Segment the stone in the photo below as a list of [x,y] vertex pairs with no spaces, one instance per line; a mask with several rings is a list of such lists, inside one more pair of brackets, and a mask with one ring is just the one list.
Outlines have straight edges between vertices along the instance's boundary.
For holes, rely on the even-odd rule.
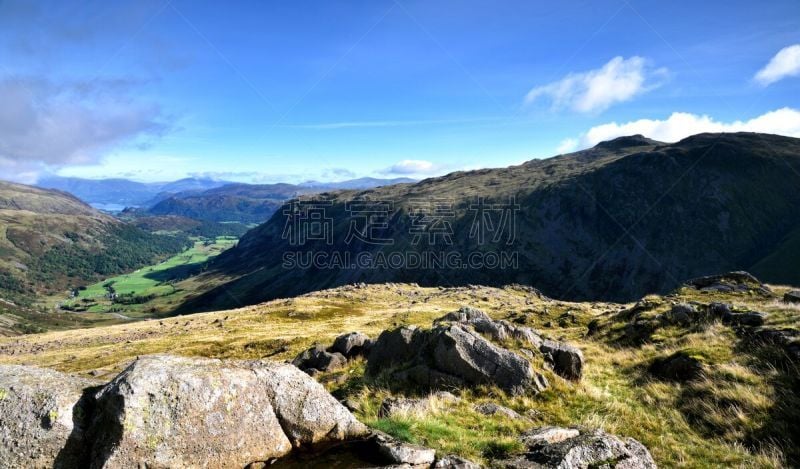
[[338,336],[335,340],[333,344],[327,351],[333,353],[338,353],[348,359],[367,354],[371,345],[370,337],[365,334],[358,332],[352,332]]
[[498,415],[510,419],[518,419],[523,418],[520,414],[509,408],[490,402],[486,402],[484,403],[478,404],[474,407],[475,411],[484,415]]
[[541,345],[540,350],[544,355],[546,361],[552,365],[554,372],[565,379],[574,380],[581,380],[584,359],[581,350],[576,347],[563,343],[550,340],[545,340]]
[[91,394],[97,382],[47,369],[26,366],[0,365],[0,467],[84,467],[88,456],[86,449],[89,445],[88,432],[91,414]]
[[346,365],[347,359],[340,353],[332,353],[328,351],[321,345],[317,345],[300,353],[292,362],[293,365],[305,371],[307,370],[330,371],[340,368]]
[[261,361],[229,361],[156,355],[139,358],[97,393],[94,427],[98,434],[92,452],[92,466],[109,468],[145,466],[164,467],[237,467],[286,455],[294,448],[317,443],[342,441],[363,436],[368,431],[318,383],[292,365]]
[[554,441],[550,442],[545,438],[531,440],[524,455],[504,461],[496,461],[493,466],[511,469],[526,468],[539,469],[552,468],[575,469],[601,468],[628,469],[656,469],[656,465],[647,449],[635,439],[618,437],[599,430],[580,432],[575,437],[572,429],[561,429],[566,433],[559,433],[555,429],[550,430]]
[[422,339],[422,335],[416,326],[403,326],[397,329],[383,331],[373,344],[369,353],[367,366],[366,370],[368,374],[375,375],[384,369],[388,368],[393,365],[411,361],[419,352],[418,347]]
[[669,356],[657,359],[652,362],[648,369],[651,374],[661,379],[674,381],[685,382],[700,378],[703,372],[703,366],[701,361],[683,352],[677,352]]
[[473,327],[479,333],[488,335],[492,340],[500,342],[511,339],[517,340],[528,343],[537,348],[541,345],[542,341],[541,337],[528,327],[514,325],[507,321],[503,320],[493,320],[487,314],[480,310],[469,307],[463,307],[458,310],[447,314],[435,320],[433,324],[439,324],[447,322],[454,323],[467,324]]
[[784,294],[783,301],[787,303],[800,303],[800,290],[793,290]]
[[421,446],[401,442],[381,433],[376,432],[371,439],[377,447],[378,453],[387,464],[407,464],[412,466],[421,465],[425,465],[428,467],[435,462],[435,450]]
[[455,455],[447,455],[436,460],[432,467],[434,469],[481,469],[481,466],[473,462]]
[[757,327],[763,325],[767,316],[765,313],[755,312],[750,311],[740,313],[730,312],[722,316],[723,323],[736,326]]
[[580,433],[578,429],[549,426],[545,426],[527,431],[520,436],[522,443],[529,447],[543,443],[548,444],[558,443],[571,438],[577,437]]
[[670,310],[662,315],[662,319],[666,324],[677,325],[682,325],[684,326],[689,325],[697,321],[698,311],[695,306],[687,303],[681,303],[673,306]]
[[755,292],[763,296],[770,296],[772,293],[770,289],[762,283],[753,275],[743,271],[736,271],[724,274],[708,276],[693,279],[686,282],[686,285],[702,291],[733,293]]

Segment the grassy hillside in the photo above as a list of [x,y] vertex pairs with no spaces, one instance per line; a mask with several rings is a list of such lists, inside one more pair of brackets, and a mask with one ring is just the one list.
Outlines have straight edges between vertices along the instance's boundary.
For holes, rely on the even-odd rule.
[[161,236],[148,233],[95,210],[69,194],[0,181],[0,297],[21,305],[30,305],[37,295],[50,294],[88,283],[103,277],[134,269],[182,250],[188,240],[181,236]]
[[[535,286],[555,298],[627,301],[649,292],[664,292],[678,285],[678,279],[756,266],[768,281],[800,283],[800,271],[792,266],[800,220],[800,194],[796,174],[786,166],[800,169],[800,139],[751,133],[697,135],[674,144],[663,144],[637,136],[619,138],[588,150],[506,168],[459,172],[409,185],[389,186],[367,191],[349,191],[303,197],[301,201],[326,202],[325,217],[330,218],[331,242],[313,239],[295,247],[286,235],[287,218],[282,212],[244,236],[238,246],[218,258],[205,278],[220,287],[186,304],[184,312],[232,307],[232,296],[247,304],[353,282],[417,282],[424,285],[510,284],[515,282]],[[505,269],[471,268],[349,268],[284,266],[285,253],[306,255],[318,253],[348,253],[353,258],[365,252],[374,257],[409,253],[469,256],[473,253],[498,253],[518,257],[517,266]],[[347,202],[354,200],[392,201],[386,229],[378,230],[379,237],[394,240],[392,246],[346,239],[354,221]],[[506,206],[512,199],[517,205],[513,243],[503,238],[483,243],[472,234],[476,221],[476,205],[481,202]],[[420,225],[419,204],[431,214],[434,208],[423,204],[438,200],[446,202],[445,219],[451,228],[452,243],[415,244],[412,234]],[[502,222],[496,214],[489,214],[497,227]]]
[[[649,448],[660,467],[781,467],[798,463],[797,369],[767,348],[751,348],[735,328],[717,321],[658,327],[646,343],[632,343],[623,339],[630,325],[668,312],[673,304],[726,302],[741,310],[758,310],[768,314],[764,328],[800,327],[799,308],[778,301],[785,289],[777,286],[768,297],[751,290],[738,293],[703,292],[687,287],[666,296],[651,295],[635,305],[598,302],[578,303],[550,300],[529,289],[514,287],[425,288],[407,284],[348,286],[238,309],[98,328],[48,333],[0,340],[0,362],[30,364],[109,379],[140,354],[171,353],[189,356],[287,360],[313,343],[330,344],[336,335],[358,329],[375,338],[382,330],[404,324],[430,327],[433,319],[464,305],[477,307],[496,317],[531,326],[547,337],[569,341],[582,349],[586,360],[582,381],[574,384],[546,371],[551,388],[540,395],[512,397],[493,387],[455,391],[463,399],[456,404],[437,400],[430,410],[382,417],[377,413],[382,399],[389,396],[410,395],[397,383],[363,377],[364,362],[357,360],[344,369],[317,377],[340,399],[346,399],[361,420],[406,440],[423,443],[443,452],[454,452],[482,461],[521,450],[515,436],[529,427],[543,425],[585,425],[636,438]],[[703,378],[688,383],[657,380],[647,370],[653,361],[681,350],[703,361]],[[478,414],[472,406],[485,401],[498,402],[526,416],[520,420]]]

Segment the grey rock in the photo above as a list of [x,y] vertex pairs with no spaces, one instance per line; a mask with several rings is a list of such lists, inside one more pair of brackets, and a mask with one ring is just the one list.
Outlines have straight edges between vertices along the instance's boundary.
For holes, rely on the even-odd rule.
[[764,313],[749,311],[751,312],[742,312],[740,313],[730,312],[722,316],[723,323],[739,326],[756,327],[763,325],[767,316],[766,313]]
[[487,314],[480,310],[469,307],[463,307],[458,310],[447,314],[435,320],[433,324],[439,324],[447,322],[465,324],[469,324],[478,332],[489,336],[493,340],[501,342],[510,339],[526,342],[537,348],[541,345],[542,341],[541,337],[528,327],[514,325],[507,321],[503,320],[493,320]]
[[581,350],[576,347],[563,343],[550,340],[545,340],[540,347],[540,351],[544,354],[545,358],[552,366],[554,372],[565,379],[574,380],[580,380],[582,373],[584,359]]
[[358,332],[352,332],[338,336],[335,340],[333,345],[327,350],[332,353],[338,353],[348,359],[367,354],[371,345],[370,338],[365,334]]
[[347,364],[347,359],[340,353],[327,351],[322,345],[317,345],[300,353],[291,363],[302,370],[331,371],[342,367]]
[[432,467],[435,469],[481,469],[481,466],[473,462],[455,455],[447,455],[436,460]]
[[688,355],[684,352],[678,352],[666,357],[657,359],[652,362],[648,369],[650,373],[659,378],[667,380],[684,382],[700,378],[703,372],[703,365],[698,359]]
[[689,280],[686,284],[699,290],[716,292],[735,293],[754,292],[764,296],[771,296],[771,290],[753,275],[743,271],[736,271],[724,274],[708,276]]
[[550,426],[546,426],[530,430],[524,433],[520,436],[520,440],[528,447],[543,444],[550,444],[559,443],[565,440],[576,437],[580,434],[579,430],[571,428],[567,428]]
[[376,433],[372,438],[374,443],[377,447],[378,454],[389,464],[407,464],[412,466],[421,465],[425,465],[428,467],[435,462],[435,450],[421,446],[401,442],[381,433]]
[[97,382],[65,374],[52,370],[26,366],[0,365],[0,467],[47,467],[66,468],[79,467],[85,464],[86,452],[91,405],[91,389]]
[[424,338],[419,329],[414,326],[404,326],[397,329],[383,331],[372,346],[368,356],[367,373],[374,375],[394,365],[410,361],[419,353],[419,346]]
[[93,467],[134,467],[141,464],[157,467],[242,467],[254,461],[264,461],[287,454],[292,448],[323,442],[334,442],[363,436],[367,430],[317,382],[291,365],[258,361],[227,361],[167,356],[146,356],[138,359],[97,394],[96,417],[93,424],[98,434],[92,454]]
[[[580,432],[577,436],[561,439],[557,438],[551,443],[544,439],[532,441],[525,454],[516,458],[504,461],[497,461],[497,466],[513,469],[522,468],[542,469],[547,468],[576,469],[602,468],[627,469],[655,469],[656,465],[648,451],[642,444],[631,438],[620,438],[596,429],[595,431]],[[571,435],[570,429],[564,429],[567,433],[560,436]]]
[[484,415],[498,415],[510,419],[519,419],[523,418],[521,415],[513,410],[495,403],[486,402],[478,404],[474,407],[475,411]]
[[800,290],[793,290],[784,294],[783,301],[789,303],[800,303]]

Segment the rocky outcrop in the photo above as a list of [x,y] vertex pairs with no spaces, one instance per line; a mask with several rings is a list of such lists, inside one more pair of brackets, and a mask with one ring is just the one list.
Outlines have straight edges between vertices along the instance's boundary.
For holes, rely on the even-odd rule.
[[696,358],[691,356],[684,352],[677,352],[667,357],[659,358],[653,361],[648,369],[651,374],[663,380],[677,381],[684,382],[700,378],[703,372],[703,366],[701,361]]
[[398,369],[392,375],[397,379],[431,389],[456,386],[471,386],[485,384],[493,384],[512,394],[521,394],[528,391],[539,392],[547,387],[547,382],[543,375],[536,372],[527,360],[513,352],[493,344],[472,329],[460,324],[441,324],[429,330],[406,327],[382,333],[373,346],[368,358],[367,373],[376,374],[383,370]]
[[552,468],[575,469],[601,468],[626,469],[655,469],[656,465],[647,449],[634,438],[620,438],[606,433],[600,430],[584,431],[554,427],[545,427],[524,434],[521,438],[526,447],[526,452],[522,455],[512,459],[494,462],[493,466],[509,469],[539,469]]
[[358,332],[350,332],[337,337],[332,345],[329,349],[329,352],[338,353],[348,359],[350,359],[367,354],[371,345],[371,341],[368,335]]
[[323,345],[316,345],[300,353],[292,362],[292,364],[302,370],[312,374],[319,372],[331,371],[343,367],[347,362],[346,357],[339,353],[330,353]]
[[543,355],[546,361],[559,376],[572,380],[579,380],[582,374],[583,360],[582,352],[576,347],[562,343],[544,339],[530,328],[515,325],[503,320],[494,320],[485,313],[477,309],[468,307],[463,307],[435,320],[434,324],[455,323],[469,326],[478,333],[487,335],[493,340],[501,343],[509,339],[516,340],[539,350]]
[[784,294],[783,301],[787,303],[800,303],[800,290],[794,290],[787,292]]
[[418,413],[422,414],[434,410],[435,407],[459,402],[460,398],[446,391],[439,391],[427,397],[421,398],[390,397],[383,400],[378,413],[379,417],[388,417],[397,414],[414,414]]
[[50,370],[26,366],[0,365],[0,467],[45,467],[68,468],[85,466],[88,443],[87,432],[92,409],[91,391],[99,383]]
[[696,278],[688,281],[686,285],[701,291],[711,292],[732,293],[746,293],[750,292],[769,297],[772,293],[770,289],[750,273],[742,271],[736,271],[723,274]]
[[541,345],[540,349],[548,363],[550,363],[555,373],[569,380],[578,380],[582,377],[583,364],[584,360],[582,352],[576,347],[563,343],[550,340],[545,340]]

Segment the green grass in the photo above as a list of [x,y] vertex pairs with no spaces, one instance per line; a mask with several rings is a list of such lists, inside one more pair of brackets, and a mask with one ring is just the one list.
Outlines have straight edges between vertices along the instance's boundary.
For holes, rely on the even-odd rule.
[[[133,272],[105,279],[78,291],[78,295],[62,303],[66,308],[77,308],[92,313],[118,313],[135,317],[143,317],[154,314],[160,304],[159,300],[165,297],[181,293],[175,283],[196,274],[209,259],[231,247],[237,242],[237,238],[220,236],[213,240],[196,239],[192,247],[158,264],[141,268]],[[152,299],[136,304],[124,304],[112,301],[109,297],[110,286],[118,297],[128,295],[138,297],[152,297]]]

